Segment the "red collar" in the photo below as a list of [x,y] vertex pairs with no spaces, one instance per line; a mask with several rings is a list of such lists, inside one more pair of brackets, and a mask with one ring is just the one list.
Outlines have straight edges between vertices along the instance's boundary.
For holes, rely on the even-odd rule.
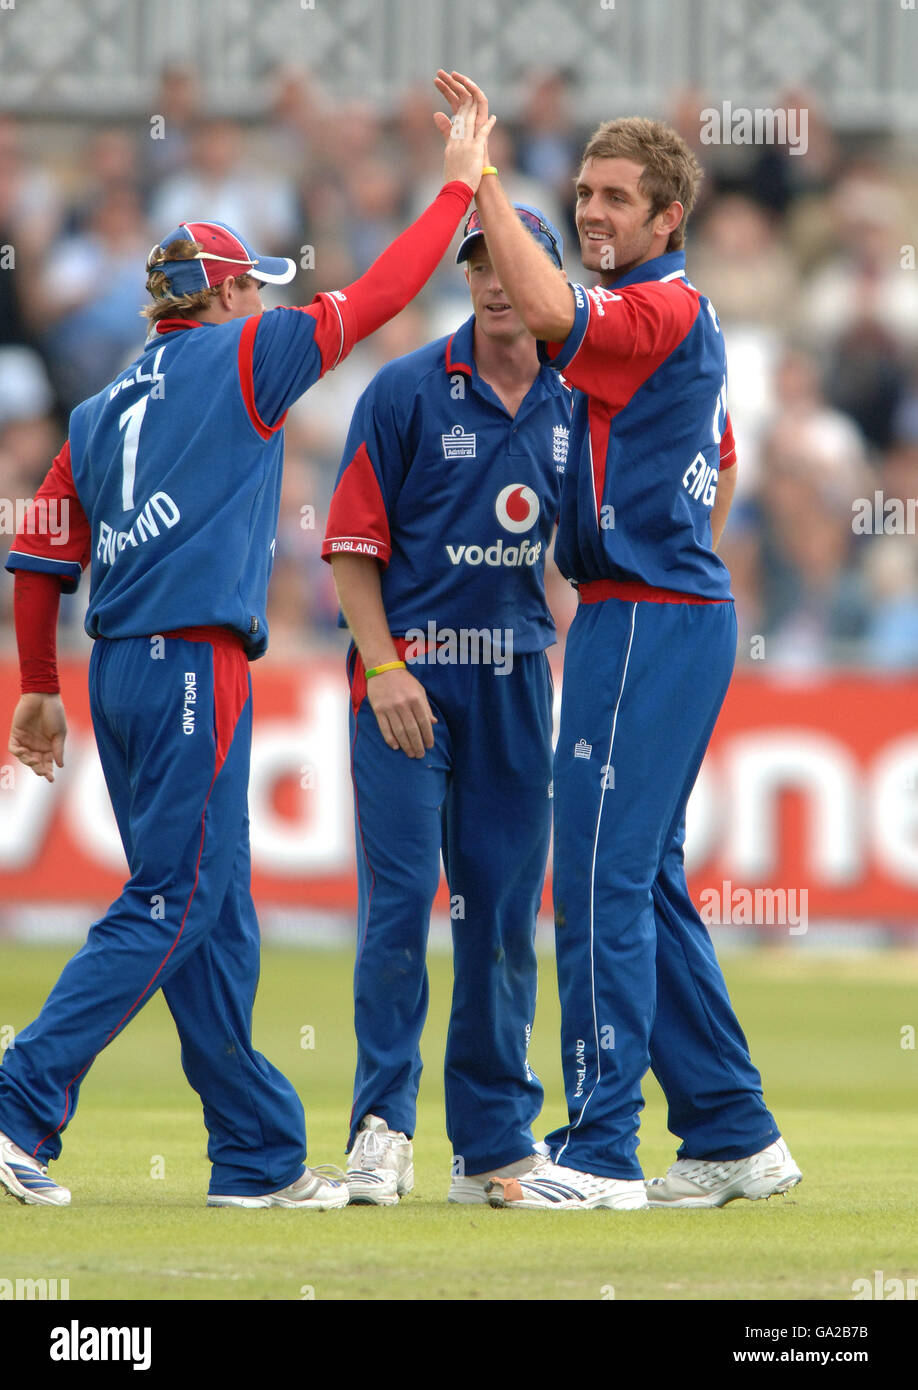
[[157,321],[155,325],[155,331],[160,334],[166,333],[178,330],[184,330],[199,326],[205,326],[198,321],[176,318],[165,318]]

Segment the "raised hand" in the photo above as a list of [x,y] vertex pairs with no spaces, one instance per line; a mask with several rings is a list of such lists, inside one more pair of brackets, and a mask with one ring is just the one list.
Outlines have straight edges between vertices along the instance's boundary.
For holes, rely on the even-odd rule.
[[488,102],[478,88],[474,97],[463,85],[441,69],[434,83],[448,101],[454,113],[452,118],[441,112],[435,113],[434,120],[446,141],[444,164],[444,181],[461,180],[476,192],[486,160],[487,138],[496,121],[496,117],[488,117]]
[[452,107],[454,113],[458,113],[461,106],[470,101],[474,102],[476,113],[476,132],[488,121],[488,99],[482,90],[469,78],[455,71],[449,73],[440,69],[435,79],[435,85]]

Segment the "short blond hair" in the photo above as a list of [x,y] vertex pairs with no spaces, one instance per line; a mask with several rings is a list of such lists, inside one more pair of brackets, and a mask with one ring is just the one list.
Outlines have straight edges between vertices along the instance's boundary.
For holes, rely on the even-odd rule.
[[[193,293],[176,296],[171,293],[166,272],[155,269],[166,261],[192,259],[204,248],[203,243],[186,239],[177,239],[170,242],[167,249],[160,246],[155,247],[148,258],[146,288],[156,302],[143,308],[139,311],[151,324],[168,317],[190,318],[207,309],[218,295],[219,285],[208,287]],[[235,277],[235,283],[243,289],[256,282],[253,276],[245,273]]]
[[590,159],[624,158],[645,166],[637,187],[651,201],[650,219],[669,207],[673,201],[678,201],[684,209],[681,221],[668,238],[667,251],[680,249],[684,246],[686,224],[704,174],[693,152],[680,135],[669,124],[635,116],[603,122],[588,140],[582,156],[581,167]]

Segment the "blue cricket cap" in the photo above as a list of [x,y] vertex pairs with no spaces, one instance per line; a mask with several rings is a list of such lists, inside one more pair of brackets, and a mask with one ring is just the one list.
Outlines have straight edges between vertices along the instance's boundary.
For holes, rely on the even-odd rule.
[[[521,222],[552,257],[560,268],[563,264],[563,242],[562,235],[537,207],[521,203],[513,203]],[[457,252],[456,263],[460,264],[467,260],[477,239],[484,236],[477,208],[471,215],[465,225],[463,239]]]
[[[166,275],[172,296],[181,296],[219,285],[227,277],[248,274],[261,281],[280,284],[289,282],[296,273],[295,263],[287,258],[259,256],[241,235],[226,224],[213,221],[191,221],[180,226],[152,248],[147,261],[147,271],[161,271]],[[151,259],[160,247],[168,253],[170,242],[188,240],[201,243],[203,247],[194,258],[166,261],[151,266]]]

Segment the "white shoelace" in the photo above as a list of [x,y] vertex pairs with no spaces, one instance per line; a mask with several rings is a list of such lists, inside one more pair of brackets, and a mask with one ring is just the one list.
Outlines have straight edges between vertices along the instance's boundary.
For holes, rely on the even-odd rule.
[[366,1129],[359,1134],[352,1161],[359,1161],[361,1167],[370,1170],[381,1166],[392,1144],[391,1137],[387,1133]]
[[342,1182],[346,1181],[346,1172],[338,1166],[330,1163],[325,1164],[310,1166],[309,1171],[313,1174],[337,1182]]

